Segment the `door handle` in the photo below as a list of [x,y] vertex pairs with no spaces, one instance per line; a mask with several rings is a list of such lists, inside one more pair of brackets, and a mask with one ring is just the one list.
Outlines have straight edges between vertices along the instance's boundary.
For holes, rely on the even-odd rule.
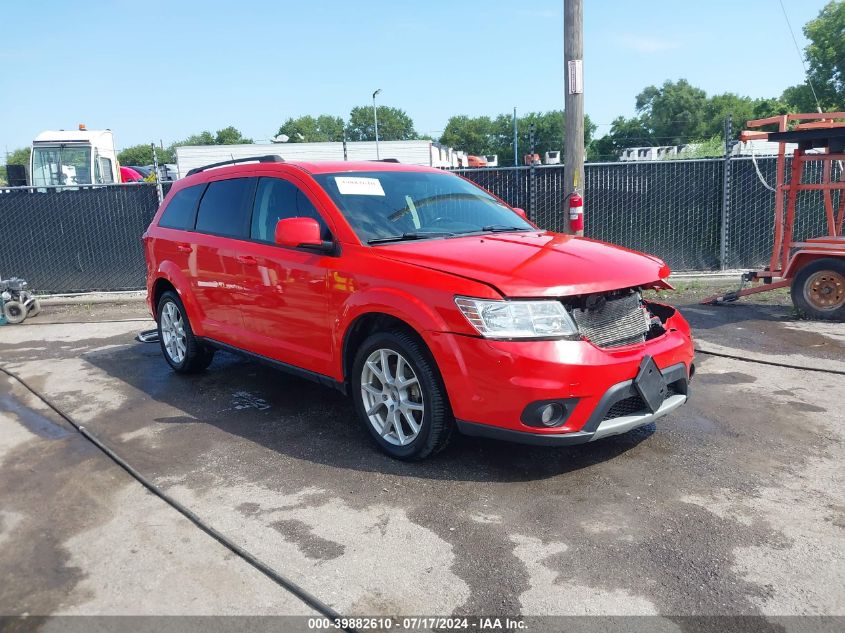
[[176,247],[177,251],[183,253],[191,253],[193,250],[192,246],[188,244],[177,244]]
[[242,264],[251,266],[257,264],[257,260],[253,257],[248,255],[241,255],[237,257],[237,261]]

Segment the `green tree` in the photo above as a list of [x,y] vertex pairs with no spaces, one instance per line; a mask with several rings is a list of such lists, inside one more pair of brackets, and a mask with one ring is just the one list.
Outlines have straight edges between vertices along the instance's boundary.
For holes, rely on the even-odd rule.
[[[500,165],[513,164],[513,120],[510,115],[502,114],[493,119],[485,116],[469,117],[464,115],[451,117],[440,139],[442,144],[476,155],[497,154]],[[562,152],[564,147],[564,116],[562,111],[556,110],[545,112],[531,112],[517,119],[517,135],[522,156],[530,152],[530,125],[535,124],[535,152],[543,156],[545,152],[554,150]],[[585,116],[585,143],[589,143],[596,128],[589,118]],[[522,163],[521,156],[518,163]]]
[[13,165],[24,165],[28,166],[30,162],[31,148],[27,147],[20,148],[8,153],[6,157],[6,164]]
[[[140,144],[123,149],[117,156],[119,163],[126,166],[131,165],[145,166],[153,164],[153,152],[150,144]],[[156,148],[156,158],[160,164],[175,162],[174,154],[172,148]]]
[[250,144],[254,143],[253,139],[243,137],[240,131],[231,125],[216,132],[213,144],[221,145],[244,144]]
[[493,123],[488,116],[471,117],[464,115],[450,117],[440,138],[440,143],[466,152],[470,154],[477,155],[492,153],[496,144],[493,137]]
[[661,87],[647,86],[636,98],[636,109],[646,126],[651,131],[654,138],[660,145],[679,145],[694,139],[701,138],[704,133],[704,117],[707,100],[705,91],[692,85],[685,79],[681,79],[676,82],[666,80]]
[[277,135],[285,135],[289,137],[289,142],[338,142],[344,139],[344,123],[342,118],[324,114],[316,117],[307,115],[296,118],[288,118],[278,130]]
[[[417,138],[412,119],[401,109],[387,106],[377,106],[379,140],[409,140]],[[351,110],[347,127],[347,138],[351,141],[368,141],[375,140],[375,132],[372,106],[357,106]]]

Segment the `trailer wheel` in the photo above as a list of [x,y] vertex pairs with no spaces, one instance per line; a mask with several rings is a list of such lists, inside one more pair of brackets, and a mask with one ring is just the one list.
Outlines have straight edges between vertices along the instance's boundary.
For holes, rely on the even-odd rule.
[[8,301],[3,304],[3,313],[8,323],[13,324],[17,324],[23,322],[27,315],[27,311],[23,303],[16,301]]
[[794,305],[809,316],[816,319],[845,321],[845,259],[829,258],[814,260],[800,269],[793,280],[791,287],[791,297]]

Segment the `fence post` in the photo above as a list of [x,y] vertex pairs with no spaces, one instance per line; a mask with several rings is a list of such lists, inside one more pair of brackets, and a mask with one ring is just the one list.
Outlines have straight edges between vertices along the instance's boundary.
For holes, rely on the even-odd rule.
[[725,120],[724,127],[725,155],[723,169],[723,178],[720,233],[720,251],[719,258],[721,270],[727,270],[727,241],[728,237],[727,228],[727,224],[730,213],[731,189],[731,152],[733,144],[732,141],[732,117],[729,113]]
[[155,144],[151,143],[156,187],[157,196],[159,206],[163,201],[163,191],[161,181],[161,175],[159,171],[159,166]]
[[529,203],[528,218],[536,223],[537,222],[536,213],[536,167],[534,159],[535,147],[535,124],[531,123],[529,127],[530,164],[529,171]]

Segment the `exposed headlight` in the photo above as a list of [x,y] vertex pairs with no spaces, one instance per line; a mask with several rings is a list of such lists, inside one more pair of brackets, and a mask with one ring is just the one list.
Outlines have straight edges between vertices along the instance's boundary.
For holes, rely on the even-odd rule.
[[510,301],[477,299],[459,296],[455,298],[456,304],[473,327],[483,336],[489,338],[544,338],[575,337],[579,334],[577,327],[561,302],[554,300],[527,301],[519,300]]

